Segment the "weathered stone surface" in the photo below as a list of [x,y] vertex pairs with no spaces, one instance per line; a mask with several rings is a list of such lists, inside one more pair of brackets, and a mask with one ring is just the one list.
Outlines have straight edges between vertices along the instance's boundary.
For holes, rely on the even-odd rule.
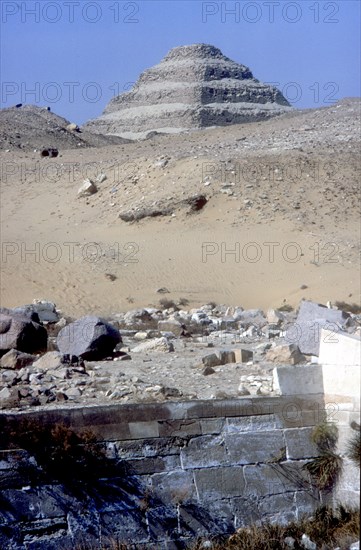
[[33,366],[36,371],[38,369],[43,370],[56,369],[64,366],[62,360],[63,356],[60,352],[54,351],[50,351],[52,352],[48,352],[42,356],[33,363]]
[[56,305],[52,302],[45,300],[34,300],[33,303],[29,307],[38,314],[40,321],[43,322],[56,323],[59,319],[59,314],[56,309]]
[[208,44],[195,44],[173,48],[160,63],[144,72],[132,90],[112,99],[101,117],[88,122],[84,127],[88,130],[96,133],[113,134],[134,138],[143,138],[152,132],[180,132],[186,129],[221,125],[221,126],[264,119],[291,110],[289,103],[275,87],[263,84],[254,78],[249,68],[230,60],[218,49]]
[[285,429],[284,433],[286,445],[286,453],[287,459],[301,459],[318,456],[319,452],[316,445],[312,441],[311,439],[313,428],[304,427],[304,428]]
[[159,436],[162,437],[166,436],[171,437],[183,437],[193,435],[200,435],[205,432],[203,432],[199,421],[194,419],[195,420],[174,420],[164,421],[158,422],[159,428]]
[[27,305],[25,306],[20,306],[12,309],[1,307],[0,308],[0,314],[13,315],[17,315],[15,316],[26,318],[37,323],[41,323],[38,315],[34,310],[32,305]]
[[159,427],[158,422],[154,421],[147,422],[129,422],[128,426],[129,426],[130,437],[133,439],[139,439],[155,437],[159,437]]
[[[274,460],[278,451],[279,440],[275,433],[285,434],[286,430],[279,430],[279,413],[287,404],[304,403],[297,399],[247,399],[248,408],[240,405],[239,401],[203,403],[203,407],[197,409],[199,417],[190,403],[177,403],[97,407],[75,407],[33,412],[30,416],[35,423],[45,419],[50,425],[64,421],[80,430],[89,428],[107,439],[108,457],[117,461],[123,473],[122,459],[126,461],[126,475],[95,478],[88,498],[86,486],[81,487],[89,509],[84,512],[84,501],[61,485],[50,485],[45,489],[24,478],[25,485],[14,470],[18,461],[10,462],[7,468],[0,450],[0,484],[10,483],[15,491],[2,491],[2,501],[6,510],[15,505],[22,517],[0,516],[6,527],[6,539],[0,539],[5,549],[16,528],[33,536],[30,547],[41,550],[43,544],[54,550],[69,546],[67,536],[70,531],[75,544],[83,537],[83,544],[94,545],[105,544],[107,536],[151,550],[176,547],[182,537],[182,545],[191,543],[194,533],[208,535],[231,533],[239,526],[266,520],[283,522],[302,513],[311,514],[317,504],[317,495],[313,494],[302,470],[305,460]],[[254,453],[251,463],[247,465],[237,462],[244,451]],[[292,428],[283,441],[289,441],[289,446],[298,444]],[[300,448],[309,434],[300,429]],[[251,407],[258,402],[261,410],[258,414]],[[281,410],[277,413],[271,411],[277,406]],[[16,414],[5,417],[16,419]]]
[[186,199],[174,200],[168,198],[164,200],[160,199],[154,204],[144,204],[140,207],[138,206],[131,210],[121,211],[119,214],[119,218],[126,222],[135,222],[150,217],[171,216],[178,208],[186,209],[186,214],[191,214],[199,211],[207,204],[208,200],[204,195],[195,195]]
[[189,500],[195,496],[195,488],[192,473],[187,471],[179,470],[181,471],[174,471],[165,473],[155,474],[151,477],[152,486],[155,494],[164,501],[173,502],[173,504]]
[[276,345],[269,349],[265,356],[265,360],[276,363],[281,363],[294,365],[307,360],[301,353],[297,345],[293,344],[279,344],[281,345]]
[[283,430],[272,430],[274,431],[260,432],[230,433],[225,436],[225,443],[228,453],[230,464],[248,464],[258,462],[265,462],[271,458],[272,453],[278,453],[284,447]]
[[[258,505],[258,511],[261,517],[265,518],[273,523],[284,524],[297,520],[297,507],[295,501],[295,495],[294,491],[285,492],[285,491],[281,494],[274,494],[261,499]],[[309,511],[312,512],[312,506]]]
[[235,358],[235,362],[238,363],[246,363],[253,360],[253,351],[242,348],[243,349],[240,349],[234,350]]
[[222,430],[223,429],[225,424],[225,420],[221,418],[216,418],[214,419],[204,419],[200,421],[201,427],[201,432],[203,435],[210,434],[219,434]]
[[18,405],[19,401],[18,392],[16,388],[15,387],[7,388],[9,387],[5,387],[0,390],[0,408],[8,408],[15,407]]
[[230,363],[234,363],[236,362],[235,357],[235,355],[234,351],[230,350],[220,350],[216,353],[219,357],[222,365],[224,365]]
[[202,371],[202,373],[204,376],[208,376],[214,374],[215,374],[216,371],[211,367],[210,366],[206,366]]
[[340,331],[350,315],[340,310],[334,309],[312,302],[303,300],[301,302],[297,318],[295,324],[287,329],[285,337],[288,342],[297,344],[302,353],[319,356],[320,337],[321,329],[326,329],[336,333]]
[[313,542],[308,535],[304,534],[302,534],[301,539],[301,546],[307,550],[317,550],[317,546],[316,543]]
[[81,186],[78,191],[78,196],[81,197],[86,197],[95,194],[98,190],[94,182],[89,179],[86,179]]
[[258,309],[249,309],[238,313],[237,318],[241,326],[248,326],[251,324],[259,326],[262,326],[267,323],[266,319],[262,310]]
[[183,330],[182,325],[180,322],[174,319],[170,319],[170,320],[159,321],[158,324],[158,329],[161,331],[167,332],[171,332],[176,336],[180,336]]
[[203,468],[215,466],[225,465],[229,463],[225,442],[223,437],[214,437],[209,435],[195,438],[190,440],[188,446],[181,450],[181,455],[182,465],[184,469],[197,468]]
[[77,356],[89,360],[98,360],[111,355],[116,345],[122,341],[119,331],[111,325],[98,317],[92,316],[85,316],[70,324],[63,328],[59,333],[57,337],[57,343],[60,353]]
[[237,392],[239,396],[245,396],[250,395],[250,391],[241,383],[238,388]]
[[152,316],[147,309],[135,309],[129,311],[124,314],[124,320],[125,324],[134,328],[143,326],[154,321]]
[[361,368],[361,341],[360,336],[348,334],[344,332],[339,332],[336,334],[331,330],[322,329],[321,332],[319,356],[319,364],[331,366],[336,365],[341,369],[343,367],[356,367]]
[[28,353],[43,351],[47,348],[47,331],[43,326],[27,317],[19,315],[10,311],[8,314],[4,313],[0,313],[0,355],[12,349]]
[[322,367],[319,365],[302,365],[294,367],[286,366],[276,367],[273,371],[274,389],[282,395],[302,395],[323,394],[323,382]]
[[231,467],[204,468],[195,470],[194,477],[197,490],[200,500],[208,501],[211,499],[223,499],[225,494],[230,498],[243,495],[245,483],[243,475],[243,467],[233,466]]
[[268,323],[276,325],[280,325],[286,319],[284,314],[277,310],[271,309],[267,311],[266,318]]
[[79,131],[79,126],[75,123],[71,123],[66,126],[66,129],[69,131],[75,132],[73,131]]
[[174,347],[172,343],[168,341],[168,338],[164,337],[157,338],[143,342],[134,347],[131,351],[137,353],[146,352],[144,353],[151,352],[170,352],[174,351]]
[[5,370],[5,369],[1,371],[0,376],[0,382],[9,386],[15,385],[18,378],[18,374],[15,370],[11,369],[12,370]]
[[331,323],[338,323],[342,325],[348,319],[350,315],[347,313],[337,309],[329,308],[326,306],[311,301],[301,300],[296,322],[298,323],[309,322],[322,319]]
[[54,303],[46,300],[33,300],[35,301],[31,304],[17,307],[12,309],[11,311],[20,315],[25,316],[30,316],[33,321],[40,322],[47,322],[54,323],[59,320],[59,315],[57,311]]
[[245,496],[254,495],[259,497],[268,496],[294,491],[298,491],[304,486],[305,491],[310,489],[309,480],[302,468],[306,461],[300,461],[293,463],[284,462],[278,465],[270,465],[266,464],[254,465],[245,465],[243,471],[246,483],[245,490]]
[[255,414],[250,416],[232,417],[228,417],[226,420],[226,432],[231,433],[256,432],[262,432],[271,431],[282,428],[281,422],[277,415],[270,413],[271,414],[259,415]]
[[285,340],[290,343],[297,344],[302,354],[318,356],[319,352],[322,328],[323,329],[331,330],[335,334],[341,330],[341,327],[335,323],[331,323],[324,319],[317,319],[319,320],[304,322],[296,322],[295,324],[288,327],[285,333]]
[[0,358],[0,367],[6,369],[21,369],[27,366],[32,364],[37,358],[36,356],[29,354],[21,352],[15,349],[12,349]]
[[202,357],[202,364],[206,367],[213,367],[218,366],[222,364],[221,359],[218,354],[214,353]]
[[71,400],[75,400],[80,397],[81,397],[82,393],[82,392],[79,388],[75,387],[70,387],[72,388],[68,388],[65,392],[66,397]]

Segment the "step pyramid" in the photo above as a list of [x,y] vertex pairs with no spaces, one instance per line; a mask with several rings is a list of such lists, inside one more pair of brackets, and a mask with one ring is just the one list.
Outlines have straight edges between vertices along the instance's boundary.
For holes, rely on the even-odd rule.
[[146,138],[150,132],[175,133],[193,129],[258,121],[281,114],[293,108],[277,88],[263,83],[256,79],[248,67],[235,62],[223,55],[219,48],[205,44],[195,44],[173,48],[160,63],[143,72],[134,86],[130,91],[113,98],[107,106],[102,116],[88,122],[83,128],[96,133],[113,134],[132,139]]

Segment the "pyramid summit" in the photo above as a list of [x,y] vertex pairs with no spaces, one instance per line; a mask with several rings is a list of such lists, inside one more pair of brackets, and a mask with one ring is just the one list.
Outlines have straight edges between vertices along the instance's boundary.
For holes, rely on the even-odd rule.
[[174,48],[156,65],[144,71],[131,91],[122,94],[112,99],[107,106],[102,116],[87,123],[85,127],[88,131],[105,134],[112,134],[133,139],[145,138],[150,132],[176,133],[192,129],[250,122],[261,120],[284,113],[292,108],[288,102],[278,89],[257,80],[247,66],[237,63],[223,55],[220,49],[208,44],[194,44]]

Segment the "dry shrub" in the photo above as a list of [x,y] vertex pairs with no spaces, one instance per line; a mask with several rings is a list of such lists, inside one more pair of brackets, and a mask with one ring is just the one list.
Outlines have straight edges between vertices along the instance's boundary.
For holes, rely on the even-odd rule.
[[[307,534],[320,550],[331,550],[337,546],[342,550],[348,550],[351,543],[359,540],[360,534],[359,524],[360,520],[360,512],[340,506],[335,510],[325,506],[318,509],[312,518],[304,518],[296,522],[283,526],[266,523],[259,526],[241,527],[237,532],[222,542],[213,542],[211,550],[288,550],[289,548],[285,542],[286,537],[292,537],[295,541],[295,550],[305,550],[300,543],[303,534]],[[189,546],[189,550],[200,550],[204,548],[204,539],[200,539],[193,545]]]
[[361,312],[361,306],[355,303],[349,303],[342,301],[337,301],[336,300],[335,305],[339,310],[347,311],[346,312],[354,314],[360,314]]
[[19,448],[25,450],[34,457],[38,466],[49,479],[64,482],[89,481],[98,477],[104,472],[109,472],[110,461],[106,456],[105,444],[99,441],[95,435],[89,431],[78,433],[61,423],[53,425],[42,424],[35,420],[19,419],[17,421],[2,427],[1,447],[5,449]]
[[342,471],[342,458],[334,452],[336,448],[338,437],[338,429],[336,424],[326,422],[315,427],[312,433],[311,438],[312,442],[316,445],[321,455],[317,457],[305,464],[304,469],[308,471],[311,476],[316,487],[321,490],[331,490],[336,483]]

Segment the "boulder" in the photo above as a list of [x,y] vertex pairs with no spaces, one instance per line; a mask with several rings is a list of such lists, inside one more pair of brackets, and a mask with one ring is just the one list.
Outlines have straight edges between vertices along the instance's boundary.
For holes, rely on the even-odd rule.
[[212,321],[204,311],[196,310],[196,311],[192,313],[191,320],[193,322],[196,324],[201,325],[207,325],[212,324]]
[[16,388],[10,388],[4,387],[4,388],[0,390],[0,409],[3,408],[9,408],[16,407],[19,403],[19,401],[18,392]]
[[90,179],[86,179],[81,186],[78,191],[78,196],[81,197],[86,197],[95,194],[98,190],[95,184]]
[[268,323],[279,326],[280,325],[286,320],[286,318],[284,314],[277,310],[271,309],[267,311],[266,318]]
[[33,310],[37,313],[41,322],[55,323],[59,321],[60,317],[56,309],[56,305],[52,302],[45,300],[34,300],[32,306]]
[[319,356],[319,349],[321,329],[324,328],[332,331],[336,333],[340,331],[345,324],[350,315],[340,310],[333,309],[310,301],[302,300],[300,306],[295,325],[291,325],[287,330],[285,336],[288,342],[296,343],[302,353]]
[[23,306],[20,306],[12,309],[1,307],[0,310],[0,314],[12,315],[16,315],[38,323],[40,323],[40,319],[39,316],[34,310],[31,305],[27,305]]
[[307,360],[301,353],[297,345],[293,344],[281,344],[273,347],[266,352],[265,360],[271,362],[285,364],[289,364],[294,365]]
[[[47,349],[47,331],[42,325],[32,320],[30,316],[26,317],[20,314],[15,313],[10,311],[9,313],[0,313],[0,356],[13,349],[27,353],[34,353],[43,351]],[[33,315],[38,315],[34,313]]]
[[221,364],[223,365],[236,362],[235,355],[234,351],[230,350],[220,350],[216,353],[219,357]]
[[66,128],[67,130],[73,132],[78,132],[80,131],[79,126],[75,123],[71,123],[66,126]]
[[261,327],[265,325],[267,321],[262,310],[258,309],[248,309],[250,310],[245,310],[239,313],[237,316],[238,323],[240,328],[248,328],[252,325],[253,326]]
[[292,549],[295,548],[295,544],[296,540],[292,537],[288,536],[286,538],[285,536],[284,542],[288,548]]
[[316,303],[311,301],[302,300],[299,309],[296,322],[298,323],[305,322],[310,322],[318,320],[323,320],[327,321],[331,323],[337,323],[343,325],[350,316],[349,314],[341,310],[330,308],[321,304]]
[[63,366],[62,360],[63,356],[60,352],[56,351],[50,351],[45,354],[38,359],[33,363],[33,368],[36,370],[43,370],[56,369]]
[[304,534],[303,534],[301,538],[301,546],[307,550],[317,550],[317,545],[310,539],[308,535]]
[[195,212],[200,210],[204,207],[207,202],[207,198],[202,194],[198,194],[200,195],[195,195],[188,198],[181,202],[183,204],[190,207],[188,213],[190,213]]
[[202,374],[205,376],[207,376],[215,373],[216,372],[212,367],[208,366],[207,366],[202,370]]
[[215,353],[212,353],[202,357],[202,364],[206,367],[213,367],[218,366],[222,364],[220,357]]
[[140,327],[148,323],[152,323],[153,319],[152,315],[145,309],[135,309],[127,312],[124,316],[124,321],[126,325],[134,327]]
[[70,324],[63,328],[59,333],[57,337],[57,343],[59,351],[64,354],[73,355],[88,360],[98,360],[103,359],[111,355],[116,345],[122,341],[119,331],[114,327],[99,317],[93,316],[85,316]]
[[30,315],[33,313],[37,314],[38,320],[35,316],[32,320],[43,322],[56,323],[59,319],[59,315],[56,310],[56,305],[50,301],[42,300],[34,300],[33,304],[26,305],[15,308],[12,310],[14,313]]
[[239,396],[243,396],[250,395],[250,391],[241,383],[238,388],[238,394]]
[[1,370],[0,375],[0,383],[1,385],[5,385],[9,387],[17,384],[18,380],[19,380],[18,373],[13,370]]
[[161,337],[157,338],[143,342],[133,348],[131,351],[136,353],[141,352],[170,352],[174,351],[174,347],[172,343],[168,341],[167,337]]
[[240,349],[234,350],[235,358],[235,362],[238,363],[246,363],[250,361],[253,361],[253,351],[245,349],[241,348],[243,349]]
[[15,349],[12,349],[0,358],[0,364],[1,368],[6,369],[14,369],[18,370],[29,365],[33,364],[34,361],[38,358],[34,355],[21,352]]
[[148,338],[148,332],[144,331],[139,331],[135,333],[133,339],[134,337],[134,340],[144,341],[145,340]]
[[106,174],[102,173],[101,173],[97,175],[96,180],[98,183],[102,183],[107,180],[107,178]]
[[185,327],[178,321],[174,319],[170,319],[168,320],[164,320],[158,321],[158,329],[163,332],[171,332],[177,337],[181,335]]

